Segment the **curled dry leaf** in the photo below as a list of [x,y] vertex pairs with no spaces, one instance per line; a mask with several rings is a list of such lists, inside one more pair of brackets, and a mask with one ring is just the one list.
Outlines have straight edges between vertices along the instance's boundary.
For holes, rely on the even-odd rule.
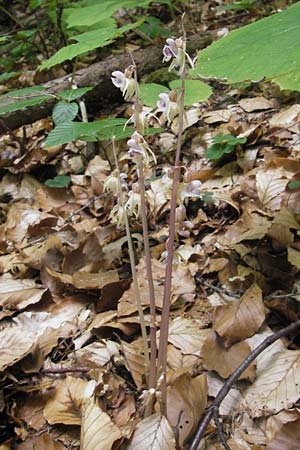
[[116,440],[123,438],[119,428],[114,424],[108,414],[103,411],[95,402],[93,398],[91,398],[85,402],[82,413],[81,432],[81,441],[80,450],[110,450]]
[[206,406],[207,400],[207,387],[206,376],[203,374],[193,378],[187,373],[183,373],[177,377],[174,383],[168,387],[167,398],[167,417],[173,429],[175,429],[178,436],[179,445],[182,445],[193,433],[202,416]]
[[1,278],[0,282],[0,307],[3,309],[0,312],[0,319],[6,316],[12,315],[15,311],[19,311],[25,308],[29,305],[34,304],[40,301],[42,297],[47,290],[37,285],[33,280],[29,279],[18,280]]
[[81,424],[82,407],[84,399],[84,393],[87,383],[79,378],[68,376],[57,384],[54,395],[47,403],[44,410],[45,417],[49,424],[56,424],[77,425]]
[[[208,337],[203,345],[201,355],[202,355],[203,363],[207,370],[215,370],[222,378],[228,378],[232,373],[244,360],[251,352],[249,344],[244,341],[233,344],[230,348],[226,349],[223,344],[220,337],[218,337],[217,333],[213,331]],[[253,380],[255,376],[255,364],[254,362],[240,375],[239,380],[246,379]]]
[[134,433],[133,438],[127,450],[175,450],[175,439],[174,434],[171,427],[169,423],[165,417],[159,413],[156,413],[144,419],[138,424],[137,428]]
[[19,327],[13,327],[11,328],[6,328],[0,331],[0,340],[1,344],[0,353],[0,372],[19,361],[34,350],[35,346],[35,337],[26,330]]
[[225,346],[228,347],[234,343],[241,341],[253,335],[262,325],[265,319],[265,312],[262,297],[261,289],[255,284],[250,287],[240,299],[233,302],[231,305],[219,307],[216,312],[216,319],[214,325],[215,330],[223,339]]

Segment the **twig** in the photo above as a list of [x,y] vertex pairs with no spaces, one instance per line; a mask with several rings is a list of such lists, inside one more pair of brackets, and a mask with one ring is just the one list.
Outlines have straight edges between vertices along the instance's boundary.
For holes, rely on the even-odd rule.
[[192,441],[192,443],[189,450],[197,450],[201,440],[208,425],[214,413],[214,408],[219,408],[222,402],[229,392],[234,384],[239,378],[240,376],[249,366],[264,350],[270,346],[276,341],[281,338],[293,332],[300,327],[300,319],[295,322],[273,334],[272,336],[269,336],[250,353],[250,354],[231,375],[227,380],[220,390],[202,419]]
[[219,419],[219,409],[218,407],[214,407],[213,410],[213,417],[217,430],[220,440],[225,450],[231,450],[227,442],[226,441]]
[[40,373],[45,375],[50,374],[56,374],[75,373],[86,373],[92,370],[91,368],[83,367],[76,367],[72,368],[66,368],[48,369],[42,369],[41,368]]

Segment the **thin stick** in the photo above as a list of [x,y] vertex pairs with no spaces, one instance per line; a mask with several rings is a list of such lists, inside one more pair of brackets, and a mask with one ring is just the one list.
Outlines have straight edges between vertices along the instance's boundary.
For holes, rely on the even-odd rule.
[[220,440],[225,450],[231,450],[227,442],[226,441],[219,419],[219,410],[216,406],[213,410],[213,416],[214,420],[217,430]]
[[[169,223],[169,236],[167,242],[167,260],[164,291],[162,316],[161,321],[158,360],[158,368],[159,372],[163,377],[161,389],[162,396],[161,407],[163,413],[166,414],[166,400],[167,395],[166,382],[167,358],[168,335],[171,291],[173,262],[174,249],[175,229],[176,207],[177,194],[180,172],[180,157],[182,142],[184,110],[185,71],[181,75],[181,86],[179,108],[178,131],[177,145],[174,170],[172,192]],[[183,38],[185,41],[185,32]]]
[[42,369],[41,368],[40,373],[45,375],[50,374],[57,374],[76,373],[86,373],[92,370],[92,368],[82,367],[76,367],[72,368],[66,368],[48,369]]
[[210,421],[213,416],[215,408],[219,408],[222,402],[229,392],[234,384],[239,378],[240,376],[249,366],[264,350],[270,346],[276,341],[282,337],[287,335],[293,332],[300,327],[300,319],[295,322],[273,334],[272,336],[268,336],[265,340],[254,349],[250,354],[230,376],[222,387],[213,401],[211,405],[202,419],[200,423],[197,431],[193,438],[192,443],[189,450],[197,450],[201,440]]
[[132,274],[135,297],[137,305],[141,328],[144,350],[144,361],[147,384],[149,383],[149,378],[150,364],[149,351],[147,339],[147,334],[145,322],[140,293],[138,285],[137,274],[135,264],[135,257],[132,239],[131,237],[130,228],[128,217],[126,212],[125,205],[122,188],[119,165],[116,153],[115,144],[115,139],[113,136],[112,141],[112,146],[115,163],[118,175],[118,179],[120,196],[121,207],[123,208],[125,220],[126,234],[127,238],[131,269]]

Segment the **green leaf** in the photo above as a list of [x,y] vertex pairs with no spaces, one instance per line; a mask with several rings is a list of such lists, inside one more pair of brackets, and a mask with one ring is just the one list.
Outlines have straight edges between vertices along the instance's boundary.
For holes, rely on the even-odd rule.
[[72,89],[66,90],[62,92],[57,93],[57,96],[64,100],[65,100],[68,102],[74,101],[74,100],[83,96],[89,91],[93,89],[93,87],[81,87],[83,88]]
[[208,159],[215,160],[219,159],[226,154],[232,153],[237,144],[241,144],[246,142],[247,138],[237,138],[231,135],[223,135],[222,133],[218,133],[213,139],[213,144],[206,150],[205,155]]
[[143,22],[144,18],[138,21],[138,22],[125,25],[119,28],[109,27],[108,28],[102,27],[99,23],[99,29],[91,31],[89,31],[73,37],[78,43],[69,45],[61,49],[46,61],[42,63],[39,69],[41,70],[50,68],[67,60],[70,60],[78,56],[96,49],[96,48],[103,47],[112,43],[115,39],[123,34],[127,31],[139,26]]
[[300,181],[294,180],[295,181],[290,181],[288,184],[288,188],[292,190],[295,189],[299,189],[300,187]]
[[57,175],[59,176],[55,176],[53,179],[49,179],[45,181],[45,185],[49,186],[47,187],[60,188],[64,188],[69,186],[70,182],[71,181],[70,176],[62,175]]
[[237,11],[245,9],[250,9],[254,8],[254,5],[259,1],[257,0],[248,0],[246,1],[242,1],[231,4],[232,5],[217,6],[216,9],[218,11],[237,10]]
[[65,101],[59,101],[55,106],[53,110],[52,115],[54,122],[57,125],[67,122],[71,122],[76,116],[78,112],[78,104],[76,103],[69,103]]
[[43,94],[44,90],[46,89],[42,87],[27,87],[29,88],[24,88],[20,89],[12,90],[9,91],[2,96],[7,97],[15,97],[19,99],[26,96],[31,96],[35,94],[37,95],[42,94]]
[[76,122],[62,123],[55,127],[49,134],[46,140],[45,145],[46,148],[71,142],[78,139],[86,141],[108,140],[115,136],[116,140],[126,138],[132,134],[133,130],[129,128],[123,130],[126,120],[124,119],[115,119],[109,118],[106,119],[89,123]]
[[30,106],[32,106],[40,104],[51,98],[51,96],[45,95],[39,95],[41,96],[37,96],[21,100],[14,101],[11,99],[1,99],[0,102],[0,115],[24,109]]
[[160,93],[169,92],[169,90],[166,86],[154,83],[143,83],[145,84],[140,84],[140,97],[143,104],[154,108],[155,107],[158,100],[158,97]]
[[8,80],[17,76],[20,75],[20,72],[10,72],[8,73],[4,73],[0,75],[0,82],[2,82]]
[[231,32],[225,37],[215,42],[207,48],[199,53],[199,57],[196,67],[191,73],[208,78],[217,78],[225,80],[229,83],[233,83],[247,80],[258,81],[264,77],[275,82],[283,89],[300,90],[300,1],[283,11]]
[[[210,86],[206,84],[199,80],[185,80],[185,106],[189,106],[195,103],[207,100],[210,96],[212,94],[212,90]],[[171,89],[177,91],[179,95],[181,85],[181,80],[174,80],[169,83]]]
[[[123,8],[129,9],[147,7],[152,0],[99,0],[97,1],[93,1],[92,5],[79,8],[70,8],[66,10],[66,22],[68,28],[79,27],[89,27],[112,16],[116,12],[120,9]],[[166,0],[160,3],[168,3]]]

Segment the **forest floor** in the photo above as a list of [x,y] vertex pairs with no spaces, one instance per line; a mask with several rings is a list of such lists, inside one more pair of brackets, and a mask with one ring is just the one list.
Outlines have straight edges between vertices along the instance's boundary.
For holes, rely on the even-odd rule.
[[[115,196],[103,188],[114,166],[110,141],[92,147],[81,141],[45,149],[43,145],[53,124],[51,116],[0,135],[1,165],[0,198],[0,450],[40,450],[165,449],[180,448],[186,449],[203,413],[230,375],[264,339],[298,319],[300,291],[300,150],[299,129],[300,105],[297,93],[282,92],[274,85],[264,81],[230,86],[212,81],[213,95],[206,101],[187,108],[182,153],[182,178],[178,192],[183,206],[177,222],[168,347],[168,426],[158,414],[142,419],[149,393],[146,389],[142,339],[131,276],[125,228],[116,226]],[[242,374],[222,403],[219,412],[220,423],[232,450],[279,450],[300,448],[300,383],[300,339],[294,334],[280,339],[260,355]],[[151,251],[158,323],[161,315],[165,273],[165,254],[170,204],[170,176],[176,140],[176,120],[166,131],[149,137],[148,142],[158,161],[147,169],[146,181]],[[186,6],[186,33],[210,33],[215,40],[231,30],[261,18],[275,10],[264,6],[248,10],[218,11],[213,7],[219,2],[205,1],[203,5],[201,21],[197,22],[197,5]],[[130,226],[136,247],[137,271],[146,322],[149,318],[149,299],[140,220],[135,209]],[[207,157],[207,150],[218,133],[243,139],[215,161]],[[136,173],[127,155],[126,140],[116,144],[122,171],[128,174],[128,185],[136,189]],[[218,450],[223,448],[216,425],[211,422],[199,449]],[[1,91],[30,84],[35,69],[25,63],[21,79],[10,80],[1,87]],[[51,187],[44,182],[57,176],[69,176],[66,187]],[[114,107],[114,116],[127,118],[131,115],[128,103]],[[201,181],[200,190],[190,195],[188,187],[193,180]],[[165,441],[148,444],[153,432],[164,435]],[[111,48],[125,51],[126,41],[120,39]],[[139,38],[133,33],[131,45],[140,46]],[[92,119],[103,118],[108,111],[101,111]],[[277,5],[284,7],[290,3],[281,1]],[[160,411],[158,400],[153,410]]]

